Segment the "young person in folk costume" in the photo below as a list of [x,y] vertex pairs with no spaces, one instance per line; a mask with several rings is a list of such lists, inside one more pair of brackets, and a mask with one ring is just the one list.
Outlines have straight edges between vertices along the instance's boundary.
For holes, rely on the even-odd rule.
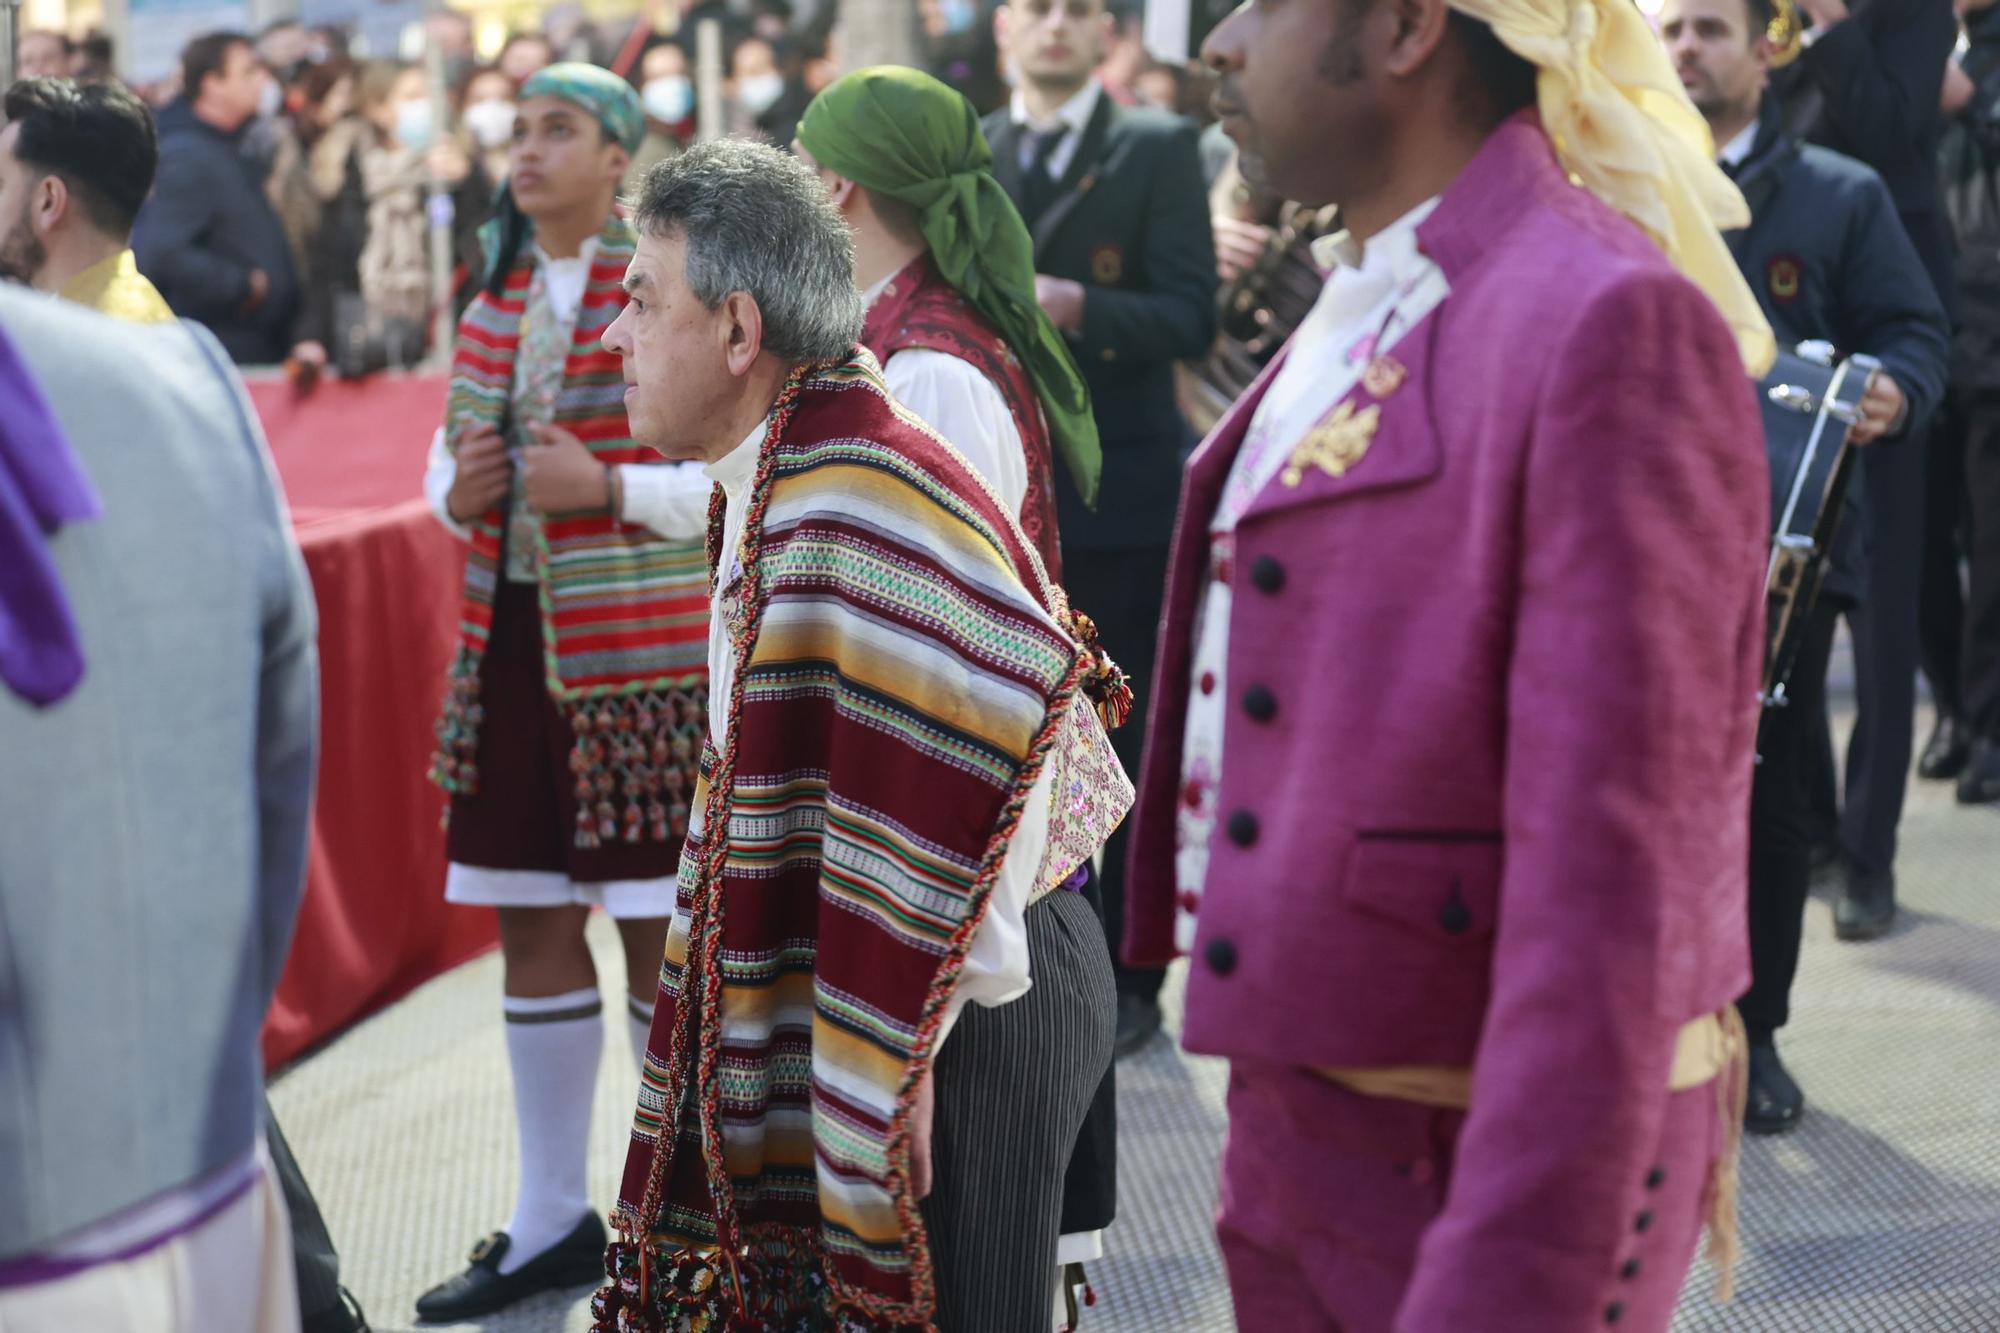
[[[1061,582],[1052,455],[1058,455],[1078,495],[1094,506],[1102,463],[1089,393],[1065,340],[1035,301],[1033,242],[1014,205],[991,173],[992,156],[974,109],[960,93],[918,70],[884,66],[850,74],[819,94],[801,119],[794,151],[825,180],[855,239],[855,280],[868,307],[861,340],[879,360],[890,392],[961,452],[1020,522],[1053,581]],[[1107,1067],[1068,1175],[1059,1260],[1078,1279],[1081,1264],[1102,1255],[1101,1231],[1115,1216],[1115,1090]],[[1096,906],[1100,887],[1092,876],[1083,893]],[[1063,1300],[1066,1321],[1074,1304],[1073,1291]]]
[[1219,1232],[1241,1328],[1416,1333],[1666,1330],[1707,1214],[1725,1263],[1732,1251],[1734,1114],[1740,1114],[1748,810],[1758,710],[1769,484],[1751,374],[1771,363],[1772,336],[1717,233],[1747,217],[1653,33],[1631,0],[1327,0],[1243,6],[1211,33],[1205,52],[1248,180],[1312,207],[1338,199],[1348,231],[1322,248],[1332,274],[1298,334],[1188,464],[1133,843],[1132,962],[1191,954],[1185,1045],[1232,1060]]
[[849,235],[823,184],[795,158],[759,144],[722,141],[655,168],[639,194],[630,304],[603,339],[624,358],[633,435],[671,458],[700,459],[721,488],[710,526],[712,716],[620,1204],[608,1285],[596,1300],[597,1329],[1029,1329],[1049,1321],[1065,1164],[1110,1055],[1115,1015],[1111,973],[1095,912],[1071,887],[1131,800],[1103,727],[1130,707],[1120,673],[1091,646],[1013,516],[959,453],[893,399],[865,348]]
[[584,924],[593,905],[617,919],[626,952],[629,1024],[635,1061],[644,1048],[705,717],[706,603],[701,541],[710,484],[697,467],[668,464],[629,437],[616,360],[598,341],[625,301],[620,283],[635,240],[614,199],[644,118],[630,86],[598,67],[566,63],[541,70],[522,87],[507,191],[484,239],[492,270],[461,323],[446,423],[434,445],[426,489],[440,518],[469,541],[461,644],[440,729],[435,777],[451,794],[447,898],[499,908],[505,971],[503,1005],[519,1126],[522,1184],[511,1220],[475,1249],[469,1268],[420,1298],[424,1319],[468,1319],[547,1288],[589,1281],[598,1271],[605,1233],[585,1187],[587,1132],[605,1025]]

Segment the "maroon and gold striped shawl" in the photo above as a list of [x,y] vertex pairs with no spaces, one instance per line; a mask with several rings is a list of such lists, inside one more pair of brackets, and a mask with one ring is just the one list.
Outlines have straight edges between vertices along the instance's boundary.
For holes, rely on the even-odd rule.
[[[925,1228],[909,1186],[910,1114],[949,997],[1026,801],[1091,657],[1060,625],[1061,593],[1045,582],[1019,526],[955,451],[890,399],[873,358],[858,348],[849,364],[795,373],[775,408],[749,498],[740,583],[723,591],[738,663],[721,752],[707,751],[667,953],[610,1259],[614,1281],[597,1295],[599,1330],[709,1328],[864,1330],[927,1326],[936,1302]],[[720,505],[710,555],[720,556]]]

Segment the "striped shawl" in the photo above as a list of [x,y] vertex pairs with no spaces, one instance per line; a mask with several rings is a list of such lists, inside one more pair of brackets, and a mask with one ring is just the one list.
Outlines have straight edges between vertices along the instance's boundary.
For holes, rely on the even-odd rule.
[[[705,754],[619,1207],[608,1284],[597,1296],[598,1330],[924,1328],[935,1306],[925,1228],[908,1185],[910,1114],[947,1002],[1022,810],[1092,657],[1059,624],[1061,594],[1047,585],[1018,526],[958,454],[889,398],[873,359],[860,350],[848,365],[799,371],[778,400],[750,494],[739,585],[723,592],[739,663],[722,750]],[[721,505],[715,507],[710,559],[720,556]]]
[[[591,847],[606,839],[675,841],[684,835],[699,739],[704,733],[708,597],[702,549],[616,522],[607,511],[546,516],[535,528],[547,689],[577,736],[571,764],[578,795],[577,845]],[[606,465],[662,461],[630,438],[619,359],[601,348],[600,337],[626,301],[621,282],[636,242],[628,222],[616,215],[606,221],[578,312],[552,422],[575,435]],[[474,522],[465,574],[460,646],[452,666],[431,776],[446,791],[470,795],[478,790],[479,669],[492,626],[494,595],[503,571],[504,512],[498,507]],[[447,436],[454,448],[468,427],[506,422],[535,260],[530,248],[507,279],[500,297],[481,291],[460,322],[447,410]]]

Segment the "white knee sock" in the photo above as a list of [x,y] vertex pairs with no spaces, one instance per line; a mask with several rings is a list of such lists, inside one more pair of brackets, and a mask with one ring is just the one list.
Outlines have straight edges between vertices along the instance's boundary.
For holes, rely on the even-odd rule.
[[636,1070],[643,1074],[647,1044],[655,1006],[650,1002],[642,1002],[628,992],[626,996],[627,1004],[628,1030],[631,1040],[631,1050]]
[[512,1273],[566,1237],[591,1209],[587,1183],[587,1151],[595,1083],[603,1042],[602,1004],[595,988],[549,997],[502,997],[517,1116],[521,1182],[515,1210],[505,1229],[512,1241],[500,1267],[503,1274]]

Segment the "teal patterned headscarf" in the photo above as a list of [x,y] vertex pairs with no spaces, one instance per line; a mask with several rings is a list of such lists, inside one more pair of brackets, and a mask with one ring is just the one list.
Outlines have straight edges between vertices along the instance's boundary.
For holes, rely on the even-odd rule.
[[572,102],[592,114],[601,123],[608,138],[620,144],[628,153],[637,150],[645,136],[645,116],[641,99],[626,80],[601,67],[581,62],[564,62],[545,67],[526,79],[518,94],[520,101],[539,96],[551,96]]
[[[581,62],[564,62],[545,67],[525,80],[518,94],[520,101],[546,95],[570,102],[594,116],[609,139],[629,153],[637,150],[645,135],[645,113],[639,96],[624,79],[603,68]],[[478,237],[487,262],[484,284],[496,296],[522,247],[533,233],[532,222],[516,207],[509,187],[500,187],[493,218],[479,228]]]

